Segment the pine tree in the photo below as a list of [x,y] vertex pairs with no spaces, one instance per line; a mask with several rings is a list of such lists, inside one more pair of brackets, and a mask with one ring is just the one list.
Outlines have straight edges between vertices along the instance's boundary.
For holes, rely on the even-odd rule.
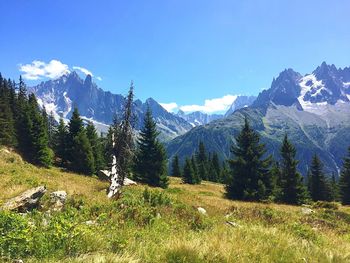
[[80,173],[89,175],[93,174],[95,170],[95,166],[93,153],[92,148],[89,141],[84,128],[83,123],[77,108],[74,109],[74,110],[68,126],[69,133],[68,134],[68,142],[67,153],[70,163],[70,168],[74,171]]
[[112,154],[111,159],[113,155],[116,159],[116,168],[118,176],[117,180],[119,185],[118,189],[113,189],[113,195],[117,193],[120,194],[121,187],[124,185],[124,181],[126,177],[130,174],[130,170],[132,167],[132,162],[134,155],[133,131],[133,127],[135,118],[133,114],[133,108],[134,88],[132,81],[130,87],[123,109],[123,114],[120,121],[116,118],[114,120],[111,136],[111,141],[108,143],[111,143]]
[[190,184],[198,184],[198,181],[196,177],[195,173],[192,166],[192,161],[188,158],[186,158],[184,168],[183,167],[182,179],[183,183]]
[[199,171],[196,160],[195,155],[192,155],[191,159],[191,163],[194,174],[193,177],[194,175],[194,180],[196,184],[200,184],[202,179],[201,178],[200,173],[199,175]]
[[310,172],[310,185],[309,183],[310,190],[310,194],[313,201],[329,201],[332,199],[328,183],[323,172],[323,165],[322,163],[316,154],[313,157]]
[[81,130],[73,139],[73,146],[72,151],[74,155],[74,157],[72,165],[72,170],[82,174],[91,175],[95,172],[94,159],[94,158],[91,146],[86,134],[85,130]]
[[16,133],[18,145],[18,148],[24,158],[29,159],[32,155],[32,147],[30,135],[30,131],[32,130],[32,124],[29,113],[29,107],[26,87],[20,75],[19,85],[19,89],[17,97],[14,108],[15,110],[14,114],[15,118]]
[[90,144],[91,145],[94,158],[96,172],[104,168],[105,164],[104,165],[103,151],[101,143],[97,134],[97,132],[94,125],[90,122],[87,126],[86,129],[86,133],[89,140]]
[[332,173],[332,176],[330,181],[329,184],[330,189],[331,193],[331,200],[334,201],[339,201],[339,190],[338,183],[336,177],[334,173]]
[[72,139],[76,136],[84,129],[83,122],[83,121],[80,116],[78,109],[75,107],[72,114],[68,127],[69,127],[69,134]]
[[52,150],[48,147],[48,143],[47,126],[45,125],[45,121],[39,108],[35,95],[31,94],[29,97],[29,114],[31,122],[30,136],[32,148],[31,150],[32,156],[31,154],[30,158],[34,163],[48,167],[52,164],[53,154]]
[[172,168],[171,171],[171,176],[176,177],[181,177],[181,171],[179,163],[179,159],[178,155],[175,155],[175,157],[173,159],[171,167]]
[[208,180],[208,160],[207,155],[204,144],[201,140],[198,147],[198,151],[196,155],[196,162],[198,170],[198,173],[202,180]]
[[15,131],[15,127],[12,109],[11,108],[11,90],[9,86],[8,88],[7,81],[2,78],[1,73],[0,75],[0,145],[13,146],[15,146],[16,142]]
[[[109,128],[105,139],[104,140],[104,161],[108,167],[110,167],[112,163],[113,147],[113,137],[115,132],[114,132],[116,124],[111,125]],[[115,123],[116,117],[114,120],[114,123]]]
[[152,186],[157,186],[165,188],[168,186],[168,181],[166,163],[166,156],[165,151],[163,145],[159,142],[157,138],[159,134],[156,128],[156,124],[153,119],[150,109],[148,107],[144,120],[144,126],[140,133],[140,137],[138,141],[138,150],[136,154],[136,160],[134,169],[137,180]]
[[209,171],[210,171],[208,176],[210,181],[216,182],[220,182],[221,169],[218,155],[215,151],[212,156],[213,157],[208,160],[210,160],[209,164],[210,166]]
[[48,134],[49,146],[50,148],[54,148],[54,143],[55,145],[54,139],[55,141],[55,135],[57,132],[57,124],[52,111],[51,111],[48,117]]
[[64,122],[62,118],[61,118],[54,137],[54,147],[55,153],[58,158],[60,158],[60,165],[65,166],[67,165],[68,151],[69,151],[68,144],[68,132],[67,127]]
[[282,195],[281,191],[282,191],[281,187],[282,181],[281,183],[282,177],[281,171],[280,167],[279,162],[274,161],[270,171],[271,181],[271,196],[274,200],[278,200],[278,198]]
[[246,117],[243,128],[236,138],[236,145],[232,146],[231,151],[234,155],[234,159],[230,160],[231,172],[230,177],[226,185],[226,189],[227,197],[240,200],[262,200],[268,198],[268,187],[270,178],[269,169],[271,162],[271,157],[264,158],[266,152],[265,145],[260,143],[260,137],[250,126]]
[[343,205],[350,205],[350,148],[349,146],[347,158],[346,156],[344,159],[344,161],[339,181],[339,189],[341,201]]
[[230,181],[230,170],[228,166],[227,161],[223,161],[222,163],[222,167],[220,175],[220,182],[226,184],[228,184]]
[[294,146],[290,142],[287,135],[285,135],[280,151],[281,152],[280,173],[280,178],[277,179],[280,192],[278,193],[280,194],[277,198],[280,202],[291,204],[300,204],[304,202],[307,197],[307,193],[300,174],[297,170],[298,161],[295,158],[296,154],[296,150]]

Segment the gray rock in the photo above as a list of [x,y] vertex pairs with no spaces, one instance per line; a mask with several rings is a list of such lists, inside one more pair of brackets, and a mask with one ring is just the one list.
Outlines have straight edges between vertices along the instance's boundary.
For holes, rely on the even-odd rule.
[[86,221],[85,224],[91,226],[96,225],[96,221],[90,220],[88,221]]
[[27,190],[20,195],[13,198],[9,200],[3,205],[2,209],[4,210],[15,211],[23,213],[38,207],[40,199],[44,195],[46,191],[46,187],[45,186],[41,186]]
[[67,197],[67,193],[64,191],[55,191],[50,194],[51,203],[53,206],[54,210],[58,210],[62,209],[66,201]]
[[307,207],[302,207],[301,209],[301,213],[305,215],[308,215],[314,213],[314,210],[311,209]]
[[200,214],[206,215],[207,213],[207,212],[204,208],[200,207],[197,208],[197,209]]

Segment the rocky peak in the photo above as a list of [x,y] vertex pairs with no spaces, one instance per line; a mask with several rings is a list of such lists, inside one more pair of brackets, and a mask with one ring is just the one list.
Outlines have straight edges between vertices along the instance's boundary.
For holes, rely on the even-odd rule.
[[84,81],[84,85],[87,86],[91,86],[92,82],[92,78],[91,75],[88,74],[85,79]]
[[295,105],[299,108],[300,106],[297,98],[299,97],[300,91],[300,87],[298,84],[300,78],[302,77],[300,73],[296,72],[292,69],[286,69],[282,71],[276,79],[273,79],[270,89],[264,91],[260,93],[257,99],[253,104],[253,106],[261,107],[261,106],[265,107],[272,103],[279,105],[290,106]]

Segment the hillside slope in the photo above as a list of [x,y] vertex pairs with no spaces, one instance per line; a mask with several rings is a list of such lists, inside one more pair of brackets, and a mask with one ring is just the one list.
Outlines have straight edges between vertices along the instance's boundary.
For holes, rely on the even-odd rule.
[[[20,223],[12,225],[11,235],[4,242],[4,232],[0,236],[0,252],[12,244],[15,259],[21,257],[27,262],[256,262],[350,262],[350,210],[347,206],[336,209],[313,208],[314,212],[309,214],[302,213],[302,207],[271,204],[251,203],[231,201],[223,198],[224,189],[222,185],[205,182],[201,185],[182,185],[179,179],[173,178],[168,190],[150,189],[143,186],[135,186],[125,189],[122,198],[117,201],[107,200],[105,193],[106,184],[94,178],[63,172],[56,168],[47,169],[35,167],[25,162],[17,155],[5,149],[0,149],[0,200],[4,201],[31,187],[43,184],[47,186],[49,193],[55,190],[64,190],[68,192],[69,199],[64,210],[60,212],[49,211],[48,197],[44,196],[41,211],[29,213],[24,217],[12,213],[0,212],[0,231],[6,231],[2,220],[9,219]],[[202,215],[197,210],[198,206],[205,208],[208,214]]]

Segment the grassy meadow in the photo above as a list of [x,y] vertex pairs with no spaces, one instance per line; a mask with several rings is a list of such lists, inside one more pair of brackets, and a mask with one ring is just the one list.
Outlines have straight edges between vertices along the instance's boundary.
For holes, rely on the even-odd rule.
[[[108,200],[105,193],[108,183],[100,181],[96,178],[69,173],[56,168],[47,169],[36,167],[23,161],[20,156],[5,149],[0,149],[0,204],[32,187],[45,185],[48,191],[42,199],[42,206],[39,210],[23,215],[0,211],[0,260],[7,262],[20,258],[25,262],[194,262],[350,262],[350,207],[335,205],[313,206],[311,214],[305,214],[302,207],[284,205],[230,201],[224,198],[224,185],[204,182],[200,185],[185,185],[177,178],[171,178],[169,188],[165,190],[147,187],[142,185],[125,187],[122,196],[119,200]],[[49,193],[57,190],[65,190],[68,194],[68,200],[63,211],[54,211],[50,210]],[[198,212],[197,207],[202,207],[208,212],[204,215]]]

